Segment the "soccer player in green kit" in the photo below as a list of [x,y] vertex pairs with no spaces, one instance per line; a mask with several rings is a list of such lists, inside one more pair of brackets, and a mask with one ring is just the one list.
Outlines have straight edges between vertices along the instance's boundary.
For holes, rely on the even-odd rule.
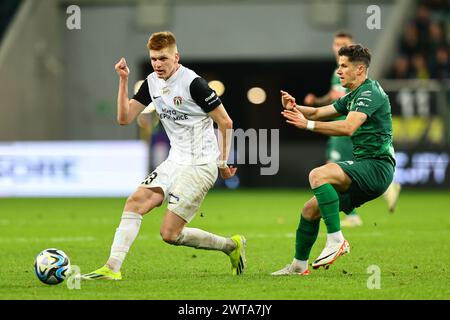
[[[350,136],[330,136],[327,143],[326,150],[326,158],[327,162],[347,161],[354,160],[353,155],[353,145]],[[335,101],[350,91],[342,86],[340,80],[337,74],[337,69],[335,69],[331,79],[331,87],[328,93],[321,97],[317,97],[311,93],[307,94],[304,100],[305,105],[308,106],[318,107],[331,104]],[[340,31],[335,34],[332,47],[337,63],[339,58],[338,52],[341,47],[350,45],[353,41],[353,36],[349,33],[344,31]],[[353,210],[346,215],[344,220],[341,222],[341,226],[350,227],[358,226],[362,225],[362,220],[355,210]],[[341,120],[345,119],[345,115],[337,118],[333,120]]]
[[[325,164],[312,170],[309,175],[309,182],[315,196],[304,204],[296,234],[295,255],[293,261],[284,268],[273,273],[274,276],[289,275],[309,275],[308,260],[311,249],[317,238],[322,217],[327,228],[327,241],[325,247],[319,256],[312,264],[313,270],[321,267],[328,268],[340,256],[350,251],[350,247],[340,228],[339,211],[349,213],[355,208],[383,194],[392,182],[395,168],[395,158],[392,143],[392,119],[389,99],[378,82],[367,77],[371,56],[368,49],[358,45],[351,45],[340,48],[339,53],[338,73],[342,86],[351,91],[330,105],[317,108],[296,105],[295,100],[289,93],[281,91],[282,104],[284,109],[282,113],[288,123],[300,129],[308,130],[331,136],[352,136],[354,161],[345,161]],[[327,121],[318,121],[335,118],[346,114],[345,120]]]

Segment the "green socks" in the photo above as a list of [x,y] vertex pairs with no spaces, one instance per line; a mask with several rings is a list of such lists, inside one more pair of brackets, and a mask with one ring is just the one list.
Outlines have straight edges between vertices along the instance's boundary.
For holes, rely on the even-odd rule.
[[299,226],[296,232],[295,255],[296,260],[308,260],[310,253],[311,249],[317,238],[319,231],[320,219],[314,221],[310,221],[306,220],[302,215],[301,217]]
[[[323,218],[326,225],[328,234],[340,231],[339,202],[339,198],[337,193],[331,184],[325,184],[312,190],[317,199],[322,218]],[[295,255],[295,259],[304,261],[309,259],[311,249],[317,238],[319,231],[320,219],[313,221],[308,221],[302,215],[300,221],[296,234]]]
[[317,199],[322,218],[323,218],[327,228],[327,233],[332,233],[340,231],[339,202],[339,198],[337,192],[331,184],[328,183],[312,190]]

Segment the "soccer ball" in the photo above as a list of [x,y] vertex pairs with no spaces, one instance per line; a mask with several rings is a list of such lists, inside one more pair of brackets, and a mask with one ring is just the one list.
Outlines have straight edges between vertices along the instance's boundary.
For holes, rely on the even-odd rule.
[[64,281],[64,280],[70,271],[70,261],[68,256],[62,251],[58,249],[53,248],[49,248],[44,250],[37,255],[34,265],[34,270],[36,275],[41,282],[51,285],[58,284]]

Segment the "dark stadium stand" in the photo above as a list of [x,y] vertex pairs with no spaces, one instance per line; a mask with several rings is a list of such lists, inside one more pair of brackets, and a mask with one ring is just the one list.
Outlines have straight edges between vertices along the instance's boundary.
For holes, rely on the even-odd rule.
[[1,1],[0,2],[0,40],[3,40],[2,39],[9,24],[10,24],[22,1],[23,0],[3,0]]
[[450,52],[449,35],[449,28],[450,14],[448,2],[445,0],[429,0],[425,1],[420,1],[413,19],[406,26],[400,40],[398,56],[395,61],[388,78],[397,79],[433,79],[444,80],[450,78],[450,69],[449,56]]

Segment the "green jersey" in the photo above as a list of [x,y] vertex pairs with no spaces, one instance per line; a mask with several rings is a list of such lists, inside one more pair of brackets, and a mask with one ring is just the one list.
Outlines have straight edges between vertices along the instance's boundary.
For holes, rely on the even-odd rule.
[[[330,136],[327,143],[326,150],[326,157],[327,161],[338,162],[336,161],[350,160],[354,160],[353,153],[353,145],[350,137],[346,136]],[[335,69],[332,75],[331,80],[331,89],[345,93],[350,92],[346,88],[342,87],[339,77],[337,74],[337,69]],[[333,119],[330,121],[339,120],[345,120],[346,116],[344,115]]]
[[395,167],[395,160],[394,151],[392,143],[392,123],[391,108],[388,96],[377,81],[367,78],[360,86],[353,91],[335,101],[333,105],[339,113],[346,115],[351,111],[361,112],[367,114],[367,119],[354,133],[351,137],[354,146],[353,153],[356,160],[373,158],[376,159],[384,159],[390,161]]

